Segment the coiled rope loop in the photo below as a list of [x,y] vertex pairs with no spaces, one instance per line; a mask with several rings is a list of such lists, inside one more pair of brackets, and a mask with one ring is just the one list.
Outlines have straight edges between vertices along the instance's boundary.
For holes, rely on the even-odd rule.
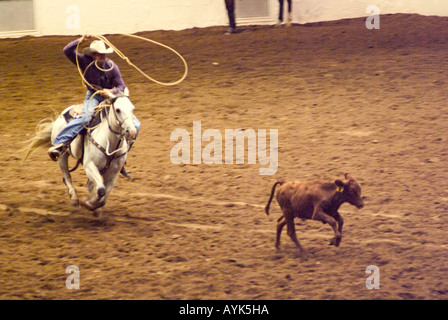
[[[115,46],[105,37],[101,35],[92,35],[92,37],[102,41],[106,44],[113,49],[116,54],[134,68],[146,78],[160,85],[167,86],[172,86],[176,85],[180,83],[187,77],[188,71],[188,66],[186,61],[181,54],[172,48],[159,42],[150,39],[135,35],[129,34],[123,34],[123,35],[152,43],[156,45],[160,46],[169,50],[176,54],[181,60],[184,66],[184,72],[181,78],[173,82],[165,82],[159,81],[153,78],[144,72],[133,63]],[[79,73],[84,83],[92,89],[97,90],[85,79],[84,75],[79,66],[78,57],[76,53],[76,62]],[[77,45],[76,52],[80,52],[79,51],[80,40]]]

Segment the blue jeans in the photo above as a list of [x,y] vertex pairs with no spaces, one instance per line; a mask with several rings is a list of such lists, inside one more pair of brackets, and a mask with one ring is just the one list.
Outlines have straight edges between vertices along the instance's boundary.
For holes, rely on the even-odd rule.
[[[76,119],[71,120],[58,134],[52,143],[55,146],[63,143],[65,144],[70,142],[75,139],[77,135],[83,131],[84,125],[87,126],[92,118],[93,114],[93,109],[98,105],[104,100],[100,95],[96,95],[92,98],[91,98],[93,94],[89,91],[87,91],[86,97],[84,102],[83,113],[81,116]],[[140,127],[140,123],[138,119],[134,115],[134,124],[137,131],[136,138]]]

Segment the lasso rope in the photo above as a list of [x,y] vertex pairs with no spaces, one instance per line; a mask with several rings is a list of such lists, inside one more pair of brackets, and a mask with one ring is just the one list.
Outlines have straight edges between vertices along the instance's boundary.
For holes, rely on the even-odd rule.
[[[135,35],[129,34],[123,34],[126,36],[138,39],[149,42],[167,49],[174,53],[180,58],[184,65],[185,71],[181,78],[176,81],[172,82],[165,82],[159,81],[153,78],[144,72],[134,64],[115,46],[105,37],[100,35],[93,35],[94,38],[101,40],[110,47],[111,47],[118,56],[124,60],[131,66],[133,67],[146,78],[158,84],[166,86],[173,86],[178,84],[182,82],[186,77],[188,73],[188,66],[186,61],[181,54],[172,48],[159,42],[150,39]],[[84,77],[86,70],[92,65],[90,64],[83,73],[80,68],[77,54],[75,55],[78,71],[82,79],[83,83],[90,87],[91,89],[96,90]],[[76,53],[80,52],[79,51],[79,47],[82,41],[79,41],[76,48]],[[104,70],[98,67],[99,66],[95,63],[96,67],[103,71],[110,71],[108,70]]]

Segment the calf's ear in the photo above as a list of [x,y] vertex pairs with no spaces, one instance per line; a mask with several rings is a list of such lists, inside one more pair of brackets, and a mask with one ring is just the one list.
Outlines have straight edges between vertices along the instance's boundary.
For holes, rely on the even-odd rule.
[[337,179],[336,181],[335,179],[335,184],[339,187],[344,187],[345,185],[342,180]]

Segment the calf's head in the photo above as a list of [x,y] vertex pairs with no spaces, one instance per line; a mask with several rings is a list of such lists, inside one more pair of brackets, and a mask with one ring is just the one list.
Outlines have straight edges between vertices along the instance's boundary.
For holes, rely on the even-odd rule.
[[362,198],[361,197],[361,188],[359,184],[357,182],[350,174],[346,173],[345,176],[346,181],[344,182],[340,180],[336,180],[335,183],[342,191],[343,196],[344,194],[345,201],[355,206],[359,209],[363,208],[364,207],[364,203]]

